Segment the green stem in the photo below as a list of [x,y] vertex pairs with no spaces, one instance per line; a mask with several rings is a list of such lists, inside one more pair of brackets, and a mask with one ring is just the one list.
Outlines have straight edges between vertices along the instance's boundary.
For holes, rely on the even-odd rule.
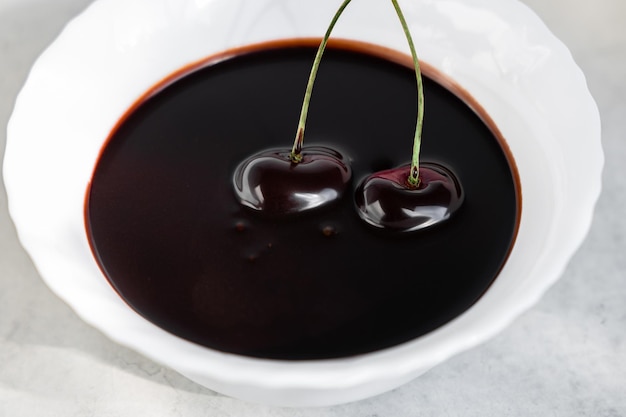
[[409,184],[415,187],[419,186],[419,156],[420,152],[424,110],[424,102],[423,85],[418,57],[417,56],[412,38],[407,24],[403,14],[396,0],[391,0],[401,23],[411,51],[416,74],[418,94],[418,99],[417,120],[413,148],[411,168],[408,180]]
[[290,155],[291,162],[297,163],[302,160],[302,147],[304,138],[304,134],[309,105],[312,93],[313,86],[322,57],[331,33],[337,21],[351,0],[344,0],[344,1],[335,14],[318,49],[310,74],[301,111],[299,122],[296,135]]

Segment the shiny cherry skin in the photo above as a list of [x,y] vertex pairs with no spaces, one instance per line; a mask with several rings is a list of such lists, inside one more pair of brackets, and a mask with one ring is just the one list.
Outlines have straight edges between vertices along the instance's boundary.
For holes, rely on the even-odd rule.
[[267,150],[249,157],[237,167],[233,180],[235,194],[241,204],[261,214],[274,217],[298,214],[329,205],[341,199],[349,185],[351,178],[351,169],[345,157],[339,152],[327,147],[312,146],[302,149],[302,159],[296,163],[290,159],[290,150],[280,149]]
[[464,197],[461,185],[455,174],[450,169],[438,164],[425,162],[421,164],[419,171],[420,185],[412,186],[408,181],[411,166],[407,165],[396,168],[375,173],[365,178],[357,187],[355,193],[355,201],[358,213],[363,220],[374,227],[394,232],[413,232],[431,227],[445,222],[461,207]]

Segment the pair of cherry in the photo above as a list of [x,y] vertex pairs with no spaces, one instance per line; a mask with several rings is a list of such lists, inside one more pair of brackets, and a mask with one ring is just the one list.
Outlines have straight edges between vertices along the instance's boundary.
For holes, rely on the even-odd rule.
[[[298,214],[332,204],[343,197],[351,181],[351,169],[344,155],[332,149],[324,147],[302,148],[309,103],[315,78],[330,35],[338,19],[351,0],[344,0],[332,19],[315,57],[307,85],[294,145],[291,150],[269,150],[253,155],[238,166],[234,178],[235,193],[241,204],[268,216],[277,217]],[[459,181],[449,169],[437,164],[419,164],[419,155],[424,109],[423,88],[419,61],[408,26],[397,0],[391,0],[407,38],[414,64],[418,93],[418,109],[412,164],[371,174],[361,181],[355,190],[354,200],[359,216],[366,222],[374,227],[397,232],[410,232],[424,229],[447,220],[461,206],[463,194]]]
[[[267,150],[249,157],[237,167],[233,180],[235,194],[241,204],[263,215],[275,218],[297,215],[335,203],[344,197],[351,183],[352,171],[346,157],[339,152],[328,147],[312,146],[303,149],[295,160],[291,151],[284,149]],[[411,232],[424,229],[446,221],[462,205],[463,193],[459,181],[449,169],[439,164],[425,163],[419,167],[418,181],[416,185],[410,182],[411,164],[374,173],[361,180],[354,192],[355,207],[361,219],[373,227],[396,232]]]

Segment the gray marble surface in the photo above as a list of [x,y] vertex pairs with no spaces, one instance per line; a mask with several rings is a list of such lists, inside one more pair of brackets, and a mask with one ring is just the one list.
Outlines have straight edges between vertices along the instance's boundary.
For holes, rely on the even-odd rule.
[[[601,111],[606,162],[603,191],[590,234],[559,281],[536,306],[516,320],[507,330],[483,345],[459,355],[412,382],[389,393],[357,403],[321,409],[281,409],[250,404],[216,394],[155,363],[111,341],[79,319],[70,308],[52,294],[39,277],[27,254],[20,246],[7,211],[7,198],[3,187],[0,193],[0,417],[9,416],[312,416],[580,416],[611,417],[626,416],[626,210],[626,28],[626,3],[622,0],[525,0],[569,47],[584,72]],[[88,4],[90,0],[0,0],[0,160],[4,154],[5,129],[15,98],[34,60],[59,32],[65,23]]]

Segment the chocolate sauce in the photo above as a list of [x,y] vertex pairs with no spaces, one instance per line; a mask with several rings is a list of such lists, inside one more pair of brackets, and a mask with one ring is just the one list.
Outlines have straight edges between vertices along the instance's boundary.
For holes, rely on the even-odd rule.
[[233,191],[232,176],[240,162],[263,149],[290,147],[315,49],[314,42],[272,44],[244,50],[159,86],[122,120],[109,139],[96,166],[88,194],[86,213],[90,240],[98,262],[113,287],[132,308],[159,327],[188,340],[223,351],[264,358],[307,359],[345,357],[383,349],[422,336],[461,314],[479,299],[495,279],[507,257],[518,227],[519,209],[516,174],[498,138],[465,103],[433,80],[425,78],[426,101],[422,159],[452,167],[463,185],[464,202],[452,218],[436,227],[405,236],[382,234],[359,219],[353,196],[356,184],[372,172],[400,166],[410,159],[416,111],[415,76],[409,67],[369,53],[362,45],[346,42],[329,46],[322,63],[311,103],[305,146],[329,146],[347,156],[353,179],[344,196],[332,205],[294,216],[265,217],[240,204]]

